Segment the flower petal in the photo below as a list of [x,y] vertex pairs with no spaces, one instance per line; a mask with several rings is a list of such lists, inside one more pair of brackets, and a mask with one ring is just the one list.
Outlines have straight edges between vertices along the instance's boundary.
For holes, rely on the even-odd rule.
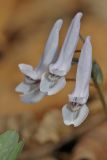
[[39,90],[31,90],[33,91],[26,93],[28,94],[24,94],[20,96],[22,101],[22,102],[27,103],[34,103],[38,102],[43,99],[46,95]]
[[48,69],[48,65],[53,61],[56,55],[57,47],[58,49],[59,36],[59,32],[61,28],[63,22],[60,18],[59,20],[57,20],[52,29],[48,39],[45,47],[44,52],[39,65],[34,69],[33,70],[32,66],[25,64],[19,64],[19,68],[21,72],[27,76],[28,76],[33,79],[35,80],[40,79],[42,74]]
[[84,105],[80,108],[80,111],[78,111],[78,116],[76,120],[75,118],[74,125],[76,127],[80,125],[80,124],[84,122],[84,121],[87,117],[89,113],[89,109],[86,104]]
[[53,27],[51,31],[45,47],[43,55],[41,58],[40,64],[35,68],[36,74],[39,76],[37,77],[41,77],[41,74],[45,72],[48,68],[49,64],[53,62],[55,60],[56,56],[56,52],[58,47],[59,39],[59,32],[61,28],[63,22],[62,19],[58,19],[60,20],[57,20]]
[[81,100],[81,104],[87,103],[86,102],[89,96],[89,83],[91,78],[92,62],[92,45],[91,47],[90,37],[87,37],[84,44],[81,52],[79,61],[77,70],[76,81],[76,85],[73,93],[69,95],[69,101],[73,101],[74,97],[79,97]]
[[30,89],[30,85],[26,84],[23,82],[21,83],[17,86],[15,90],[17,91],[15,92],[27,93]]
[[66,83],[66,81],[64,77],[63,77],[61,78],[60,78],[54,86],[48,90],[48,95],[53,95],[59,92],[65,87]]
[[67,104],[63,106],[62,110],[62,114],[63,120],[65,125],[69,125],[73,124],[73,114],[72,113],[67,106]]
[[56,63],[50,65],[49,69],[51,73],[61,76],[63,76],[67,74],[67,73],[70,69],[73,56],[76,49],[77,44],[79,39],[80,26],[80,22],[82,15],[82,13],[77,13],[73,20],[72,21],[69,28],[65,39],[63,45],[58,59]]
[[33,71],[33,67],[31,65],[23,64],[19,64],[18,66],[21,72],[26,75],[26,73]]
[[70,110],[67,105],[67,104],[62,108],[62,112],[63,120],[65,125],[74,125],[74,127],[76,127],[80,125],[80,124],[84,122],[84,121],[88,115],[89,111],[88,107],[85,105],[82,106],[79,110],[75,111]]
[[42,76],[40,86],[40,91],[47,94],[48,95],[54,95],[55,94],[64,88],[66,84],[66,81],[64,77],[62,77],[58,79],[55,81],[53,81],[49,80],[47,76],[46,77],[46,73],[45,72]]
[[35,78],[37,75],[35,71],[34,71],[32,66],[30,65],[24,64],[20,64],[18,65],[20,70],[24,75],[29,77],[33,79],[34,81],[35,79]]

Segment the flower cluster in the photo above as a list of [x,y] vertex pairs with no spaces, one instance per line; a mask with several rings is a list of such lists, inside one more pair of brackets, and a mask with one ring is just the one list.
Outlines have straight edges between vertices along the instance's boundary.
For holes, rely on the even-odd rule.
[[[53,95],[57,93],[65,87],[66,83],[66,76],[70,70],[71,69],[72,61],[79,39],[80,29],[80,22],[82,17],[82,13],[80,12],[75,15],[70,25],[64,41],[61,49],[59,54],[57,54],[58,52],[59,34],[63,21],[61,19],[57,20],[53,27],[51,31],[45,47],[43,55],[39,64],[36,68],[33,69],[33,67],[29,65],[23,64],[19,64],[19,68],[21,72],[25,75],[25,78],[23,82],[19,84],[16,88],[16,91],[19,92],[23,93],[21,96],[21,100],[26,103],[35,103],[39,101],[48,95]],[[92,48],[89,35],[87,36],[84,43],[81,51],[77,69],[76,80],[75,88],[73,92],[69,95],[69,103],[65,105],[62,109],[62,114],[64,122],[67,125],[71,125],[77,126],[81,124],[86,118],[88,114],[89,110],[86,104],[87,100],[89,96],[89,84],[91,75],[92,63]]]

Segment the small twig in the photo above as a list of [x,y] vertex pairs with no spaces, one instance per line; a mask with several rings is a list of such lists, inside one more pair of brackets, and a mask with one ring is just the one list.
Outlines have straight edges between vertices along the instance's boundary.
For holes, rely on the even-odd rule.
[[66,80],[67,82],[76,81],[76,78],[66,78]]
[[78,58],[76,57],[74,57],[72,61],[72,65],[79,63],[78,62]]
[[85,42],[85,38],[80,34],[79,33],[80,40],[84,43]]
[[80,53],[82,51],[80,50],[76,50],[75,53]]

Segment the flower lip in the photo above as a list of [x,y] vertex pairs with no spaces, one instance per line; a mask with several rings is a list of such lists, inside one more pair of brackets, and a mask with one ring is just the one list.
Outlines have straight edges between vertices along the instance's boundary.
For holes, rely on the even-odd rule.
[[43,93],[44,92],[48,94],[48,92],[51,88],[55,88],[54,87],[60,78],[60,77],[55,75],[48,72],[47,72],[43,74],[42,79],[40,85],[40,89]]
[[35,71],[31,65],[23,64],[19,64],[18,66],[20,70],[27,78],[32,80],[36,80],[40,79],[40,75],[39,77],[38,72]]
[[25,76],[25,78],[24,82],[27,84],[37,84],[41,82],[41,79],[39,79],[35,80],[28,76]]
[[41,82],[40,85],[40,91],[47,94],[48,95],[53,95],[57,93],[62,89],[65,87],[66,83],[66,81],[64,77],[57,76],[48,72],[49,73],[45,72],[42,76]]
[[76,111],[80,109],[82,106],[83,105],[76,102],[69,102],[68,104],[68,108],[72,111]]
[[50,64],[49,66],[49,70],[51,74],[54,74],[58,76],[62,76],[61,77],[66,75],[66,71],[65,70],[61,68],[60,70],[57,68],[53,67],[54,64]]
[[89,113],[89,110],[87,106],[85,105],[84,105],[79,109],[75,111],[73,111],[69,108],[67,104],[62,108],[62,113],[64,124],[69,126],[70,125],[74,125],[74,127],[76,127],[80,125],[80,124],[84,122],[84,121],[87,117]]

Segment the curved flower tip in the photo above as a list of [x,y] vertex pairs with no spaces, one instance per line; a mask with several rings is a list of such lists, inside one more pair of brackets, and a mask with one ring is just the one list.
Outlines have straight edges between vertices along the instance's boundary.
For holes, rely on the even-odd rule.
[[18,66],[21,72],[25,74],[26,74],[27,71],[32,71],[33,69],[34,68],[30,65],[24,64],[19,64]]
[[40,86],[40,91],[47,94],[48,95],[53,95],[57,93],[65,87],[66,83],[66,81],[64,77],[61,77],[61,78],[57,76],[49,74],[48,76],[48,73],[44,73],[42,76]]
[[80,125],[80,124],[84,122],[84,121],[87,117],[89,112],[89,110],[87,106],[88,105],[84,105],[80,107],[77,111],[73,111],[69,108],[68,107],[67,103],[62,109],[62,113],[64,124],[69,126],[70,125],[74,125],[74,127],[76,127]]
[[83,15],[83,13],[81,12],[79,12],[75,15],[81,18]]
[[44,66],[49,66],[49,64],[53,62],[53,61],[56,57],[56,52],[58,47],[59,39],[59,34],[61,27],[63,23],[63,20],[62,19],[58,19],[53,26],[52,30],[51,31],[47,41],[45,47],[43,55],[41,59],[41,61],[38,67],[36,68],[41,69],[42,69],[44,70]]
[[34,80],[38,79],[38,75],[37,74],[31,65],[23,64],[19,64],[18,66],[20,70],[24,75],[29,77]]

